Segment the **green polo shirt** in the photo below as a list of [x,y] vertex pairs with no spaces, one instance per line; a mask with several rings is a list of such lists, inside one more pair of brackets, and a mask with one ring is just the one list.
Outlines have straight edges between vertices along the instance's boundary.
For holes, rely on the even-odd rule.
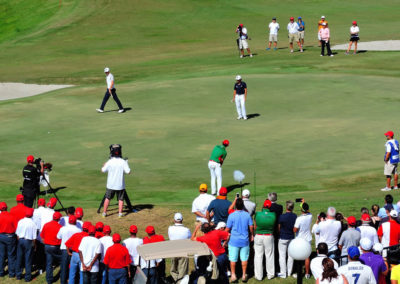
[[274,230],[274,226],[276,221],[276,213],[274,212],[270,212],[268,208],[263,208],[261,212],[256,212],[255,217],[256,226],[257,226],[256,230],[256,234],[273,234]]
[[224,145],[218,145],[216,146],[215,146],[211,154],[210,160],[212,160],[218,163],[220,163],[219,158],[220,157],[222,156],[223,161],[224,161],[227,154],[226,149]]

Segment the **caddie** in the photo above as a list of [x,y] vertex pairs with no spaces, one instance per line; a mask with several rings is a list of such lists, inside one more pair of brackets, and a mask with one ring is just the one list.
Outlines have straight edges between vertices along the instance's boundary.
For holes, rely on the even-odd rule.
[[384,174],[386,177],[386,187],[381,189],[381,191],[388,191],[392,190],[391,185],[392,174],[394,177],[394,189],[398,189],[398,175],[397,168],[399,161],[399,142],[393,138],[394,136],[393,131],[389,131],[384,134],[387,140],[385,147],[386,151],[384,159],[385,164],[384,169]]
[[217,188],[220,189],[222,185],[222,172],[221,168],[223,163],[224,162],[227,155],[226,147],[230,146],[229,145],[229,141],[228,140],[224,140],[221,145],[216,145],[213,150],[211,154],[211,156],[209,160],[208,167],[210,171],[211,177],[211,181],[212,195],[216,195],[217,193]]

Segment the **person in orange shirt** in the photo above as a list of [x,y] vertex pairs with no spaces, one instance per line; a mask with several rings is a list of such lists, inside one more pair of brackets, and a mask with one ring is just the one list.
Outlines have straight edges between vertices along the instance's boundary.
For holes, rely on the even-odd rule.
[[323,23],[329,24],[328,23],[325,19],[325,16],[321,16],[321,20],[318,23],[318,46],[321,47],[321,39],[319,31],[323,28]]

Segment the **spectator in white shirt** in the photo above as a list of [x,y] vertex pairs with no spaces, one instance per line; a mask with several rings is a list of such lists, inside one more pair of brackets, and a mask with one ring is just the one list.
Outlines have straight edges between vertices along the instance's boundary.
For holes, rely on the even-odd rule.
[[357,52],[357,46],[359,39],[359,31],[360,31],[356,21],[354,21],[353,20],[352,25],[350,28],[350,39],[349,46],[346,52],[346,55],[349,54],[350,51],[353,43],[354,43],[354,53],[352,54],[356,54]]
[[[296,221],[294,227],[294,233],[297,233],[296,238],[301,238],[305,240],[311,244],[312,239],[312,235],[310,229],[312,221],[312,215],[309,211],[309,205],[303,201],[300,206],[302,214],[296,218]],[[310,279],[310,257],[305,260],[306,279]]]
[[77,220],[76,225],[78,228],[82,230],[83,224],[84,223],[82,219],[83,219],[84,213],[82,208],[81,207],[77,207],[79,208],[76,208],[75,213],[74,213]]
[[126,160],[122,159],[121,145],[117,144],[112,144],[114,145],[110,145],[110,151],[111,157],[104,165],[101,169],[103,173],[108,172],[107,183],[107,189],[105,197],[104,206],[104,210],[102,214],[103,218],[107,216],[107,210],[110,201],[116,193],[117,195],[119,207],[119,218],[123,217],[122,211],[125,193],[125,185],[124,174],[129,174],[131,170]]
[[319,243],[319,233],[317,233],[318,224],[326,220],[326,216],[325,212],[320,212],[320,213],[317,217],[316,223],[313,226],[311,230],[311,233],[314,234],[315,242],[316,249]]
[[272,21],[269,25],[269,43],[267,48],[266,49],[266,50],[270,50],[273,42],[274,46],[274,50],[277,50],[278,32],[280,27],[276,20],[276,17],[274,17],[273,16]]
[[47,205],[46,209],[45,207],[41,215],[41,225],[40,232],[42,232],[42,230],[45,224],[52,221],[53,220],[54,208],[55,207],[57,203],[57,199],[53,197],[52,199],[51,197],[47,204]]
[[298,29],[299,31],[299,26],[297,22],[294,22],[294,17],[292,17],[291,16],[290,21],[287,26],[288,33],[289,38],[290,52],[293,53],[293,42],[296,42],[300,50],[300,52],[303,52],[303,50],[299,40],[299,34]]
[[34,211],[33,216],[32,218],[36,225],[38,231],[37,236],[36,249],[34,252],[34,263],[36,263],[40,274],[42,273],[42,272],[45,268],[45,257],[44,246],[41,240],[40,234],[42,226],[41,224],[42,222],[42,217],[47,208],[43,207],[46,205],[46,200],[43,198],[39,198],[37,202],[38,206]]
[[215,198],[214,196],[207,193],[208,187],[207,189],[207,184],[201,184],[199,187],[199,192],[200,192],[199,196],[195,198],[192,204],[192,213],[194,213],[196,217],[196,226],[202,223],[207,222],[206,213],[208,207],[212,200],[216,199]]
[[27,282],[31,281],[31,272],[33,256],[33,250],[37,236],[37,228],[32,218],[34,212],[34,208],[27,208],[26,210],[25,217],[19,221],[17,226],[16,233],[18,239],[17,254],[16,279],[19,280],[22,278],[23,262],[25,262],[25,281]]
[[96,232],[95,226],[91,225],[88,230],[89,236],[83,238],[79,246],[79,255],[81,263],[81,270],[83,274],[83,282],[85,283],[96,284],[98,276],[99,268],[99,261],[101,254],[101,244],[100,240],[94,237]]
[[[183,226],[183,217],[181,213],[176,213],[174,216],[174,225],[169,227],[168,232],[169,240],[174,240],[191,239],[191,233],[189,229]],[[182,280],[184,276],[188,274],[189,268],[189,259],[184,257],[179,257],[175,258],[172,258],[171,263],[171,268],[170,273],[175,282]]]
[[373,246],[375,243],[379,243],[378,234],[377,236],[377,231],[374,227],[370,226],[371,219],[369,215],[367,214],[363,214],[361,217],[362,225],[358,227],[359,232],[360,230],[361,235],[361,239],[364,238],[368,238],[371,242]]
[[[322,276],[323,268],[323,267],[322,263],[323,259],[327,258],[328,251],[328,247],[326,243],[320,242],[317,247],[317,253],[318,253],[316,257],[311,260],[310,266],[313,277],[316,279],[320,278]],[[333,260],[335,270],[339,267],[337,262]]]
[[104,284],[108,283],[108,274],[107,269],[105,269],[104,259],[107,249],[113,245],[114,243],[111,236],[111,228],[108,224],[103,227],[103,232],[104,236],[99,239],[102,245],[101,248],[102,252],[101,253],[101,257],[99,275],[101,275],[102,279],[102,284]]
[[329,207],[327,211],[327,220],[323,222],[319,223],[318,227],[316,231],[319,236],[319,242],[323,242],[327,244],[328,248],[328,257],[336,259],[340,256],[340,251],[337,246],[338,242],[339,235],[341,232],[341,223],[335,219],[336,211],[335,207]]
[[130,236],[130,238],[128,238],[123,241],[123,245],[128,249],[131,260],[130,268],[131,274],[130,272],[131,277],[134,277],[136,272],[137,266],[139,265],[139,261],[140,257],[137,251],[137,247],[143,244],[143,240],[142,239],[137,237],[137,233],[138,231],[137,226],[133,225],[131,225],[129,230]]
[[250,192],[248,189],[244,189],[242,193],[242,199],[244,203],[245,211],[247,211],[250,215],[252,217],[254,216],[256,208],[256,204],[253,202],[249,200],[250,196]]
[[[41,198],[39,198],[37,204],[38,206],[34,211],[32,219],[35,222],[36,226],[38,229],[39,231],[42,227],[41,224],[41,220],[43,212],[45,211],[45,207],[44,207],[46,203],[45,199]],[[39,234],[38,233],[38,238],[40,238]]]

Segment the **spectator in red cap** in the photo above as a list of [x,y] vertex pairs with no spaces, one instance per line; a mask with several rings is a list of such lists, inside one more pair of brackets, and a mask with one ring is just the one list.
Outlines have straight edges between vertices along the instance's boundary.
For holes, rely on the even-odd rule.
[[[206,214],[208,222],[212,220],[214,224],[218,224],[220,222],[225,222],[226,224],[228,217],[228,212],[230,205],[231,207],[231,202],[227,200],[227,190],[225,187],[221,187],[219,191],[219,195],[215,200],[211,201],[210,205],[208,206]],[[210,217],[213,216],[213,218]]]
[[99,239],[104,236],[103,232],[104,224],[101,222],[97,222],[95,226],[96,230],[95,238],[96,237],[98,239]]
[[48,284],[54,283],[53,272],[53,263],[60,263],[61,259],[61,253],[60,248],[61,240],[57,238],[57,235],[62,226],[58,223],[62,216],[60,212],[54,212],[53,216],[53,220],[45,224],[41,233],[41,237],[43,242],[45,246],[46,262],[46,280]]
[[23,261],[25,262],[25,282],[31,282],[31,272],[33,256],[33,250],[34,246],[37,236],[37,228],[35,224],[32,219],[34,208],[26,208],[25,217],[19,221],[17,226],[16,233],[18,240],[17,257],[16,276],[17,280],[22,279]]
[[356,54],[357,52],[357,46],[359,39],[359,31],[360,31],[356,21],[354,21],[353,20],[352,25],[350,28],[350,39],[349,46],[346,52],[346,55],[349,54],[350,51],[353,43],[354,43],[354,53],[352,54]]
[[81,228],[80,230],[76,225],[76,218],[73,214],[68,217],[68,224],[67,224],[60,229],[57,235],[57,238],[61,240],[61,247],[60,245],[61,253],[60,276],[60,284],[64,284],[68,283],[68,269],[71,257],[69,256],[66,245],[65,244],[69,239],[71,237],[75,234],[81,232]]
[[[80,260],[79,251],[79,247],[83,238],[87,236],[88,236],[88,231],[91,224],[90,222],[84,222],[82,226],[82,232],[76,233],[69,238],[65,243],[69,256],[71,256],[70,264],[69,277],[69,284],[75,284],[76,275],[80,269],[81,262]],[[81,271],[80,274],[81,283],[83,283],[83,275]]]
[[362,225],[358,227],[359,232],[360,230],[361,238],[366,238],[370,240],[372,244],[373,245],[379,242],[377,231],[374,227],[370,225],[371,223],[371,218],[368,214],[364,213],[366,214],[362,214],[361,219]]
[[100,240],[95,237],[96,230],[96,226],[90,225],[88,231],[89,236],[84,237],[81,242],[79,246],[79,253],[81,264],[80,270],[83,274],[83,284],[97,284],[97,281],[99,269],[99,259],[101,255],[101,244]]
[[217,188],[220,189],[222,185],[222,170],[221,168],[226,158],[227,154],[226,147],[230,146],[229,145],[229,141],[228,140],[224,140],[221,145],[216,145],[213,150],[210,157],[208,165],[209,171],[210,169],[211,179],[211,183],[212,195],[216,195],[217,193]]
[[18,194],[16,197],[16,199],[17,205],[11,208],[10,210],[10,214],[13,214],[15,217],[17,221],[17,222],[25,217],[26,209],[27,207],[23,204],[24,202],[24,197],[22,194]]
[[299,40],[299,32],[298,32],[300,28],[297,22],[294,21],[294,17],[290,17],[290,21],[287,26],[290,49],[290,52],[293,53],[293,43],[296,42],[300,50],[300,52],[304,52],[303,51],[301,44]]
[[139,255],[137,251],[137,247],[143,244],[143,240],[142,239],[137,237],[138,228],[134,225],[131,225],[129,231],[130,235],[131,236],[123,241],[123,245],[128,249],[131,260],[130,268],[130,272],[131,278],[133,278],[136,272],[137,267],[140,263],[139,262]]
[[43,161],[40,161],[40,169],[34,166],[35,158],[30,154],[27,158],[27,165],[23,169],[22,174],[24,179],[22,188],[24,197],[24,204],[28,207],[33,207],[34,200],[38,195],[40,191],[40,187],[39,183],[40,181],[40,177],[44,172],[44,165]]
[[[341,255],[343,256],[347,255],[347,249],[352,246],[354,246],[358,247],[360,243],[361,236],[360,231],[355,228],[357,222],[355,217],[350,215],[347,219],[348,227],[348,229],[343,232],[339,240],[338,246],[341,251]],[[342,263],[343,265],[347,263],[347,259],[346,261],[345,258],[342,258]]]
[[[59,224],[62,226],[65,226],[69,224],[69,218],[70,216],[74,216],[75,214],[75,207],[71,206],[66,209],[67,216],[63,216],[60,220]],[[75,219],[76,221],[76,218]]]
[[0,202],[0,211],[3,211],[0,215],[0,277],[3,277],[5,274],[4,270],[5,266],[5,262],[6,256],[8,259],[8,269],[9,277],[11,278],[15,277],[15,273],[17,242],[16,236],[15,234],[17,226],[17,222],[14,216],[7,211],[7,204],[4,202]]
[[43,211],[43,212],[41,215],[41,230],[39,231],[42,231],[45,224],[53,220],[54,209],[57,203],[57,199],[53,197],[54,198],[50,198],[46,206],[47,206]]
[[[164,237],[161,235],[157,235],[153,226],[147,226],[145,230],[145,232],[149,235],[146,237],[144,237],[143,242],[143,244],[153,243],[165,241]],[[163,280],[164,277],[165,279],[165,260],[161,260],[160,258],[160,260],[157,264],[156,271],[157,269],[157,273],[156,274],[158,278],[158,280]]]
[[100,283],[104,284],[108,283],[108,274],[107,269],[105,269],[104,259],[107,249],[113,245],[114,244],[112,240],[111,233],[111,227],[107,225],[106,224],[103,228],[103,232],[104,236],[100,238],[100,241],[102,245],[101,259],[100,264],[100,274],[102,277],[102,282]]
[[109,275],[109,283],[123,283],[123,284],[127,283],[127,279],[131,276],[129,268],[131,261],[128,249],[120,244],[121,238],[119,234],[114,234],[112,238],[114,243],[115,244],[108,248],[104,258],[104,264],[107,266]]
[[381,191],[388,191],[392,190],[391,185],[391,180],[393,175],[394,179],[394,189],[398,189],[398,174],[397,167],[400,160],[399,157],[399,142],[394,139],[394,134],[391,130],[385,133],[387,141],[385,145],[386,152],[384,159],[385,164],[384,169],[384,174],[386,177],[386,187],[381,189]]
[[82,229],[83,223],[84,223],[82,219],[83,219],[84,213],[82,208],[81,207],[77,207],[75,211],[75,215],[77,219],[77,227],[81,229]]

